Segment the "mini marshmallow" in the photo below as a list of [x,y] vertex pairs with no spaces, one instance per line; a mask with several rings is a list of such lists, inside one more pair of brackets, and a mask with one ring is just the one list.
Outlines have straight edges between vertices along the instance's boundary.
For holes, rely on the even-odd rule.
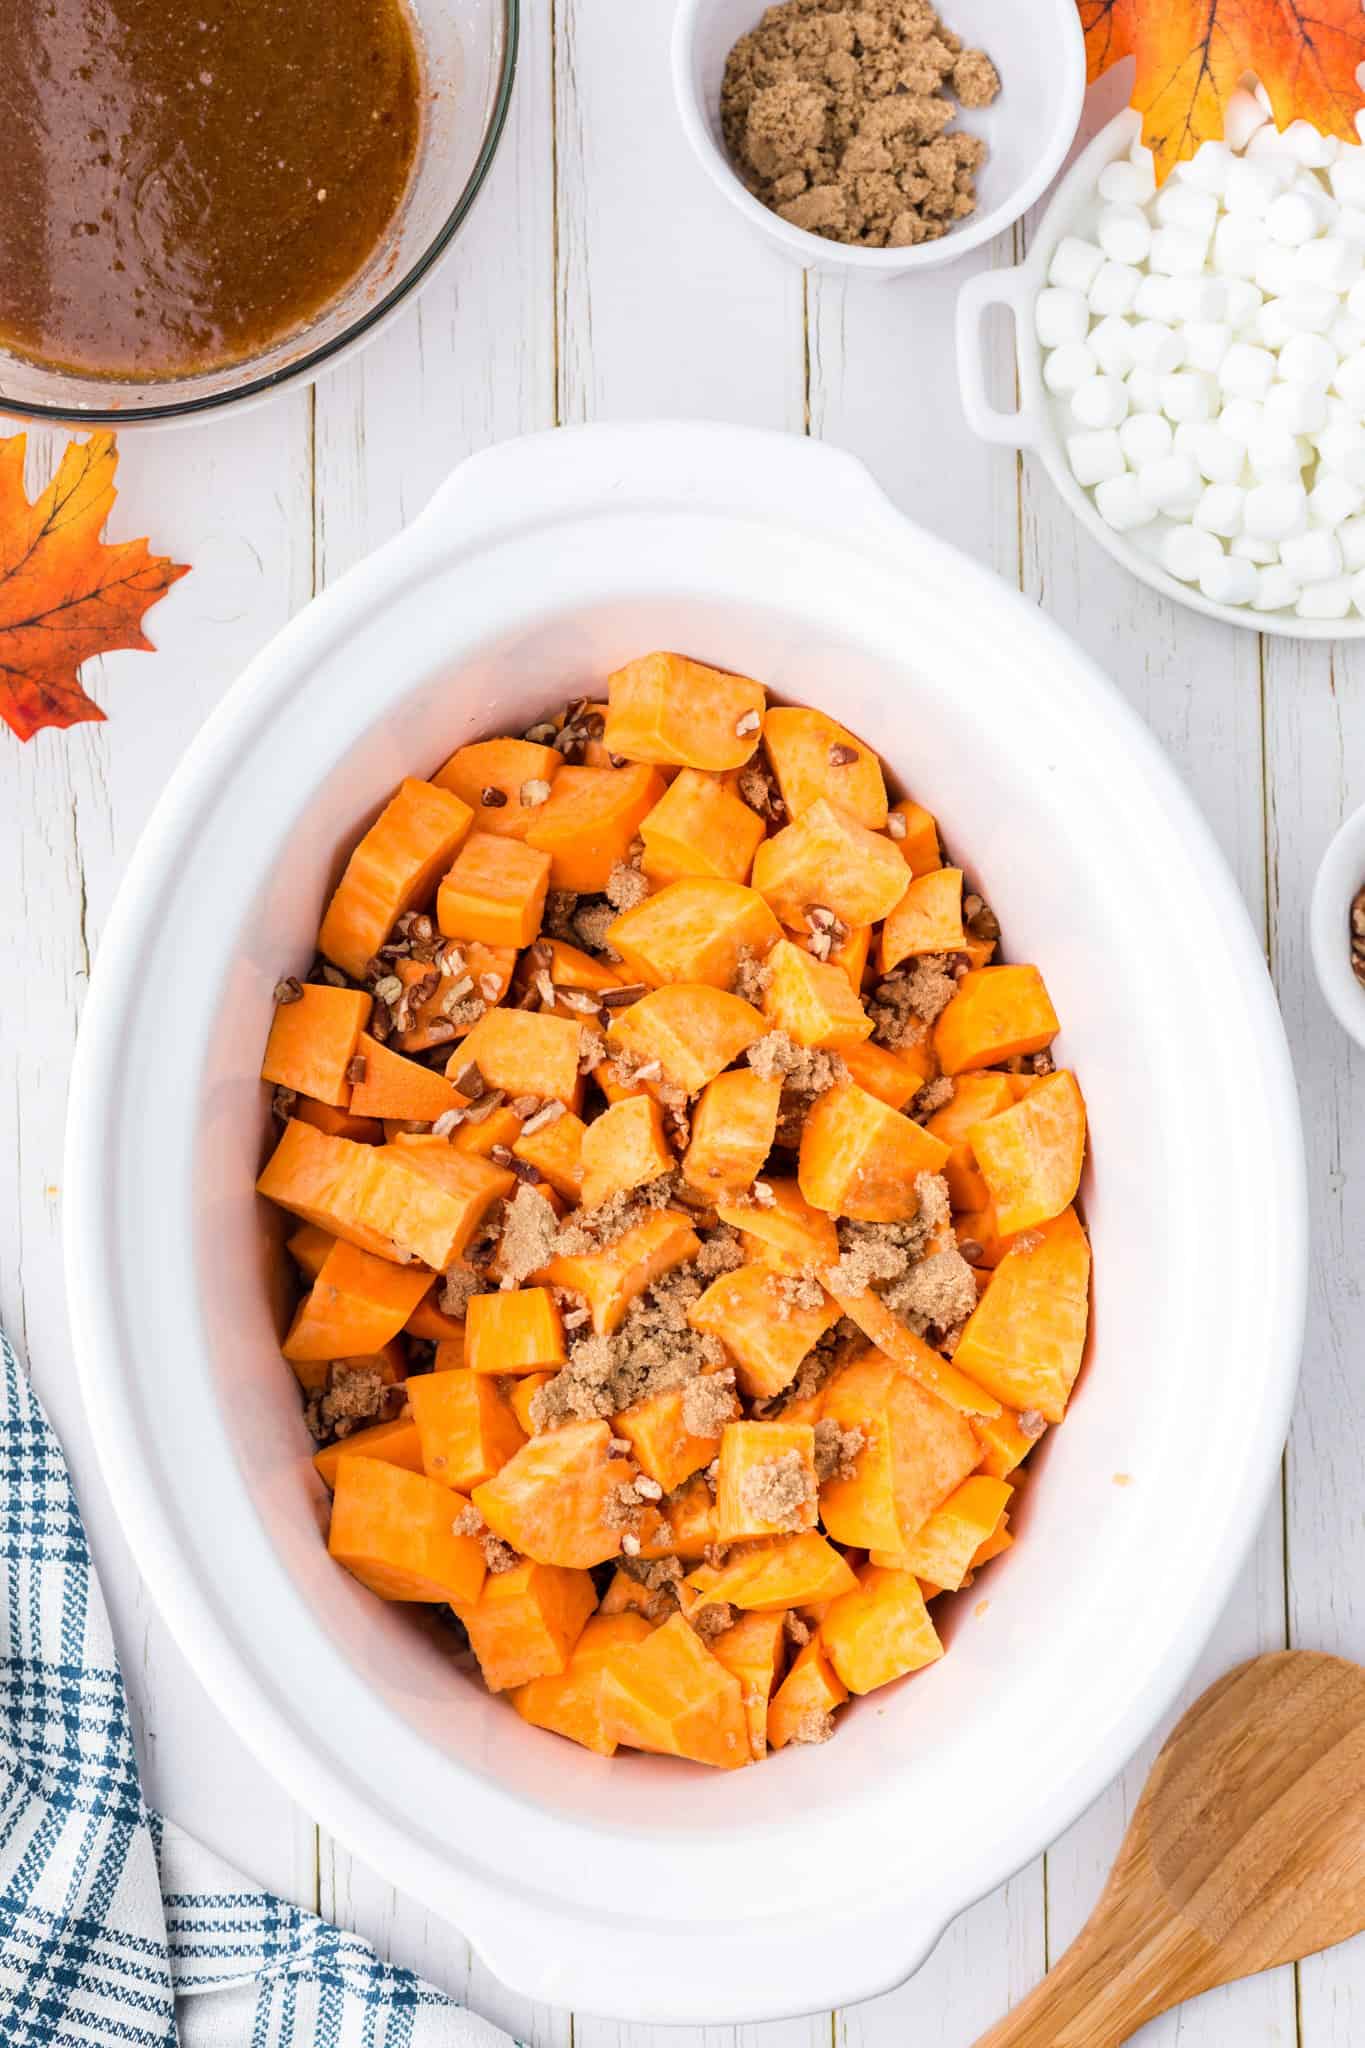
[[1124,475],[1125,463],[1116,432],[1110,429],[1078,433],[1067,437],[1066,451],[1073,474],[1083,487],[1089,488],[1103,481]]
[[[1324,134],[1306,120],[1298,119],[1291,122],[1278,138],[1279,146],[1301,166],[1315,170],[1326,169],[1334,163],[1340,152],[1341,145],[1337,138]],[[1257,135],[1266,133],[1262,129]]]
[[1241,533],[1231,543],[1229,551],[1233,556],[1260,565],[1272,564],[1278,562],[1279,550],[1276,543]]
[[1324,471],[1308,494],[1308,507],[1310,519],[1314,525],[1335,531],[1360,511],[1365,502],[1365,490],[1335,472]]
[[[1133,264],[1140,264],[1146,259],[1155,239],[1149,222],[1144,212],[1136,206],[1108,206],[1101,210],[1096,230],[1096,237],[1103,255],[1113,260]],[[1153,264],[1153,268],[1166,269],[1166,265]]]
[[1280,542],[1280,562],[1302,585],[1322,581],[1341,575],[1343,563],[1341,548],[1335,534],[1322,527],[1313,527],[1303,534],[1287,537]]
[[1365,487],[1365,427],[1356,422],[1341,421],[1331,425],[1315,439],[1321,459],[1328,469],[1338,472],[1351,482]]
[[1275,358],[1268,350],[1237,340],[1229,349],[1219,369],[1218,380],[1223,390],[1232,396],[1262,398],[1273,380],[1275,372]]
[[1071,394],[1071,412],[1080,426],[1091,429],[1116,428],[1128,412],[1128,397],[1121,379],[1101,374],[1082,382]]
[[[1151,233],[1147,259],[1152,272],[1184,278],[1197,277],[1205,267],[1209,251],[1208,236],[1187,228],[1164,226]],[[1142,256],[1128,256],[1125,260],[1137,262],[1142,260]],[[1118,250],[1110,250],[1110,254],[1118,255]]]
[[1225,109],[1224,139],[1205,141],[1192,158],[1181,164],[1179,168],[1185,183],[1204,193],[1216,195],[1224,191],[1234,158],[1233,151],[1244,145],[1232,142],[1228,133]]
[[1253,338],[1257,344],[1276,352],[1288,341],[1296,330],[1286,312],[1286,300],[1272,297],[1261,307],[1250,327],[1248,338]]
[[1236,333],[1244,329],[1253,321],[1263,302],[1263,294],[1249,277],[1229,277],[1218,280],[1223,286],[1225,301],[1223,317]]
[[1151,197],[1154,189],[1154,176],[1150,170],[1144,175],[1143,169],[1124,158],[1119,158],[1104,167],[1097,181],[1097,189],[1101,199],[1111,205],[1141,206]]
[[1314,434],[1322,430],[1327,422],[1327,394],[1319,387],[1280,382],[1272,386],[1266,397],[1264,409],[1267,423],[1296,437]]
[[1183,370],[1167,374],[1161,378],[1162,410],[1170,420],[1180,422],[1203,422],[1210,419],[1214,411],[1216,389],[1213,378],[1206,373],[1195,370]]
[[1141,321],[1132,329],[1131,340],[1135,364],[1148,369],[1160,377],[1179,368],[1184,360],[1184,340],[1178,332],[1164,323],[1155,321]]
[[1124,318],[1111,315],[1099,320],[1090,331],[1086,343],[1104,374],[1125,377],[1133,365],[1132,328]]
[[1281,245],[1266,241],[1262,235],[1252,271],[1256,284],[1268,297],[1279,297],[1291,290],[1295,282],[1295,260],[1293,251]]
[[1188,182],[1188,169],[1185,180],[1170,179],[1156,196],[1154,209],[1158,222],[1164,227],[1173,227],[1188,230],[1201,237],[1206,242],[1213,233],[1219,211],[1218,199],[1215,190],[1201,190]]
[[1189,368],[1209,372],[1216,372],[1233,341],[1233,330],[1227,323],[1218,321],[1190,321],[1185,324],[1186,363]]
[[1349,290],[1346,297],[1346,311],[1355,319],[1365,322],[1365,278],[1356,282]]
[[1153,153],[1142,140],[1140,134],[1135,135],[1128,151],[1129,161],[1133,163],[1144,176],[1150,176],[1152,182],[1149,191],[1154,191],[1156,187],[1155,170]]
[[1226,605],[1243,605],[1250,602],[1258,586],[1258,572],[1254,565],[1222,554],[1217,561],[1210,561],[1198,578],[1200,590],[1210,601]]
[[[1264,125],[1268,117],[1251,93],[1239,87],[1228,98],[1224,105],[1223,122],[1223,140],[1225,148],[1230,152],[1238,154],[1243,151],[1257,130]],[[1223,173],[1223,184],[1219,189],[1226,190],[1233,166],[1230,161]],[[1205,143],[1202,149],[1207,149],[1216,145]]]
[[1306,194],[1296,191],[1281,194],[1274,199],[1265,216],[1266,230],[1272,241],[1281,245],[1295,248],[1311,240],[1317,232],[1318,222],[1315,211]]
[[1126,473],[1100,480],[1094,493],[1097,510],[1108,525],[1116,531],[1124,532],[1152,522],[1154,511],[1143,491],[1138,477]]
[[1352,577],[1351,582],[1353,602],[1357,610],[1365,612],[1365,573],[1357,573]]
[[1244,443],[1222,429],[1218,423],[1199,426],[1195,441],[1195,459],[1201,474],[1212,483],[1234,484],[1242,477],[1246,459]]
[[1285,343],[1279,354],[1278,375],[1285,383],[1303,390],[1322,390],[1330,383],[1337,366],[1337,352],[1324,336],[1314,333],[1297,333]]
[[1365,205],[1340,205],[1331,230],[1335,236],[1348,242],[1359,243],[1365,240]]
[[1352,580],[1344,576],[1311,584],[1300,592],[1295,608],[1300,617],[1318,619],[1336,619],[1346,616],[1351,607],[1352,597]]
[[1105,251],[1091,243],[1075,236],[1066,236],[1058,243],[1049,266],[1048,283],[1054,286],[1079,292],[1083,295],[1087,293],[1104,260]]
[[1337,296],[1346,293],[1360,277],[1365,257],[1358,243],[1335,234],[1326,234],[1303,245],[1296,253],[1295,268],[1299,282],[1328,288]]
[[1179,282],[1169,277],[1146,274],[1141,277],[1133,308],[1134,314],[1143,319],[1153,319],[1169,323],[1179,317]]
[[1243,514],[1244,530],[1255,537],[1282,542],[1285,538],[1302,532],[1307,524],[1307,498],[1301,483],[1288,480],[1258,483],[1247,491]]
[[1353,571],[1365,569],[1365,515],[1352,517],[1344,521],[1337,530],[1337,537],[1342,550],[1345,567]]
[[1227,214],[1252,221],[1263,220],[1287,181],[1271,165],[1249,156],[1237,159],[1229,168],[1223,199]]
[[1187,323],[1220,321],[1225,319],[1229,288],[1224,280],[1202,276],[1171,279],[1168,288],[1172,312],[1165,317]]
[[1143,465],[1137,473],[1145,496],[1158,509],[1175,518],[1188,518],[1201,498],[1203,487],[1196,464],[1189,456],[1177,453]]
[[1068,395],[1099,370],[1097,361],[1091,349],[1083,342],[1070,342],[1053,349],[1046,357],[1043,368],[1043,377],[1048,389],[1059,396]]
[[1089,309],[1095,316],[1104,317],[1127,313],[1134,305],[1143,275],[1135,266],[1118,263],[1106,259],[1089,291]]
[[1172,528],[1163,535],[1160,547],[1160,560],[1167,573],[1184,582],[1197,582],[1215,563],[1223,560],[1223,551],[1220,543],[1214,535],[1190,526],[1181,525]]
[[1287,188],[1299,167],[1295,157],[1283,134],[1271,125],[1267,125],[1256,131],[1249,141],[1241,161],[1255,164],[1277,172],[1281,180],[1281,189]]
[[1287,571],[1276,563],[1260,569],[1257,578],[1257,587],[1250,601],[1252,608],[1262,612],[1286,609],[1298,601],[1299,587]]
[[1049,287],[1039,292],[1035,305],[1035,330],[1040,344],[1048,350],[1066,343],[1083,341],[1088,333],[1091,316],[1086,299],[1078,292],[1063,288]]
[[1215,231],[1210,253],[1210,260],[1214,272],[1223,278],[1253,278],[1264,241],[1263,222],[1257,216],[1228,214],[1221,218]]
[[1173,438],[1170,422],[1160,413],[1139,412],[1130,414],[1117,429],[1120,446],[1126,461],[1134,470],[1168,455],[1172,452]]
[[1124,384],[1128,395],[1130,413],[1160,414],[1160,379],[1153,371],[1140,366],[1136,366],[1128,372]]
[[1365,344],[1365,319],[1355,317],[1348,311],[1341,311],[1327,331],[1325,338],[1339,356],[1349,355]]
[[1291,329],[1298,332],[1325,333],[1340,312],[1340,300],[1338,294],[1326,286],[1296,281],[1282,294],[1278,302]]
[[1247,460],[1258,481],[1272,481],[1283,478],[1297,480],[1307,458],[1307,447],[1298,437],[1271,421],[1263,419],[1260,425],[1247,437]]
[[1357,415],[1365,411],[1365,349],[1353,352],[1338,363],[1331,380],[1331,389],[1338,394]]
[[1358,147],[1343,147],[1335,161],[1327,170],[1327,178],[1334,197],[1342,205],[1365,207],[1365,151]]
[[1258,432],[1264,421],[1264,410],[1261,402],[1251,399],[1237,397],[1226,400],[1216,422],[1223,431],[1239,440],[1244,449],[1253,435]]
[[1197,527],[1226,538],[1232,538],[1240,532],[1243,516],[1245,493],[1238,485],[1229,483],[1210,483],[1203,492],[1194,513],[1193,523]]

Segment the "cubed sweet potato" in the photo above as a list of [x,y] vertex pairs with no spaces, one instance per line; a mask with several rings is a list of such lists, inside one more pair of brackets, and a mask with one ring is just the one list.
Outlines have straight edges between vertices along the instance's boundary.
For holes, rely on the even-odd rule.
[[1020,1414],[1003,1406],[996,1417],[971,1417],[973,1430],[984,1453],[979,1469],[982,1476],[1004,1480],[1020,1466],[1045,1432],[1046,1424],[1036,1411],[1029,1418],[1029,1429],[1023,1428]]
[[845,936],[839,937],[837,928],[833,931],[794,931],[789,934],[791,942],[823,959],[843,972],[855,996],[861,996],[873,935],[873,926],[863,925],[848,929]]
[[798,1275],[810,1267],[821,1268],[832,1265],[839,1255],[836,1227],[831,1216],[807,1203],[794,1179],[771,1176],[764,1181],[771,1199],[764,1202],[751,1200],[716,1205],[719,1220],[740,1231],[747,1257],[783,1273]]
[[680,1757],[721,1768],[734,1768],[751,1761],[748,1729],[739,1682],[707,1648],[681,1615],[676,1615],[641,1641],[618,1648],[605,1660],[601,1682],[603,1735],[634,1748]]
[[563,1325],[559,1308],[548,1286],[531,1286],[472,1295],[466,1309],[465,1361],[476,1375],[511,1376],[547,1369],[558,1370],[566,1361]]
[[529,945],[539,933],[550,878],[551,855],[523,841],[478,830],[471,831],[441,883],[437,898],[437,922],[444,935],[491,946],[518,948]]
[[943,1656],[943,1647],[930,1618],[916,1577],[908,1571],[890,1570],[869,1564],[860,1569],[857,1588],[834,1600],[820,1625],[820,1638],[838,1679],[854,1694],[864,1694],[931,1663]]
[[466,1100],[448,1078],[363,1033],[358,1042],[352,1100],[353,1111],[373,1118],[432,1123],[448,1111],[463,1106]]
[[688,1575],[690,1583],[705,1591],[711,1603],[732,1605],[744,1610],[782,1610],[830,1600],[856,1584],[853,1572],[838,1550],[818,1531],[810,1530],[758,1543],[733,1551],[724,1566],[698,1568]]
[[[303,1221],[371,1252],[403,1263],[413,1246],[396,1247],[391,1234],[375,1222],[371,1196],[375,1176],[385,1170],[374,1165],[388,1149],[329,1136],[299,1119],[290,1119],[257,1182],[257,1192]],[[382,1205],[385,1218],[391,1217],[395,1206],[391,1198]]]
[[767,1722],[767,1743],[772,1750],[780,1750],[792,1742],[807,1744],[823,1742],[833,1733],[832,1714],[848,1697],[847,1689],[835,1674],[817,1633],[803,1645],[771,1702]]
[[620,1512],[619,1495],[637,1477],[633,1461],[611,1457],[611,1429],[605,1421],[572,1422],[532,1438],[490,1480],[472,1490],[473,1503],[496,1534],[525,1556],[541,1563],[586,1569],[621,1554],[625,1519]]
[[885,976],[894,970],[904,959],[929,954],[950,954],[962,951],[966,943],[962,914],[963,875],[957,868],[942,867],[912,879],[895,907],[887,914],[881,930],[878,948],[878,971]]
[[977,1552],[999,1524],[1014,1490],[1005,1481],[978,1474],[966,1479],[930,1517],[899,1552],[873,1551],[870,1563],[907,1571],[946,1590],[958,1591],[968,1575]]
[[363,980],[368,961],[387,940],[399,915],[429,900],[474,820],[470,807],[450,791],[407,778],[355,848],[325,914],[318,938],[319,951],[354,980]]
[[811,1204],[832,1214],[868,1221],[910,1220],[920,1206],[915,1181],[920,1173],[938,1174],[948,1154],[947,1145],[852,1081],[838,1083],[818,1097],[807,1114],[800,1139],[798,1177],[802,1193]]
[[695,1257],[701,1243],[689,1222],[675,1211],[663,1210],[650,1214],[616,1240],[595,1251],[581,1254],[557,1254],[535,1278],[550,1286],[568,1288],[582,1295],[592,1311],[593,1330],[606,1335],[618,1328],[631,1302],[662,1274]]
[[671,1171],[676,1162],[664,1133],[663,1114],[659,1104],[647,1095],[629,1097],[610,1106],[584,1129],[582,1144],[582,1203],[590,1210],[606,1202],[613,1195],[654,1180]]
[[789,940],[781,939],[768,954],[769,982],[763,997],[763,1012],[772,1027],[783,1031],[799,1046],[840,1052],[869,1038],[874,1026],[841,966],[819,959]]
[[919,1384],[883,1354],[871,1350],[842,1364],[826,1383],[823,1413],[846,1432],[859,1432],[863,1440],[852,1461],[852,1471],[827,1478],[821,1487],[820,1510],[826,1532],[837,1542],[868,1549],[898,1550],[977,1466],[982,1453],[970,1425],[962,1415]]
[[956,992],[939,1017],[934,1030],[935,1049],[943,1072],[951,1077],[968,1070],[996,1065],[1007,1058],[1047,1049],[1060,1026],[1039,970],[1031,965],[1006,965],[970,970],[960,979]]
[[586,1126],[574,1112],[567,1110],[556,1116],[548,1116],[542,1111],[529,1117],[511,1148],[516,1157],[534,1168],[550,1186],[576,1206],[581,1201],[583,1180],[582,1147]]
[[814,1526],[817,1516],[817,1486],[814,1457],[814,1428],[809,1424],[777,1420],[740,1420],[729,1423],[722,1433],[716,1487],[717,1527],[721,1543],[775,1536]]
[[937,1067],[929,1032],[926,1026],[921,1036],[908,1038],[895,1052],[869,1042],[845,1048],[841,1055],[852,1079],[870,1094],[897,1110],[905,1109],[928,1079],[933,1078]]
[[332,1245],[308,1295],[301,1300],[281,1349],[290,1362],[336,1360],[378,1350],[401,1331],[429,1285],[429,1275],[421,1266],[400,1266],[338,1239]]
[[351,1063],[370,1014],[372,999],[366,991],[304,983],[297,998],[276,1003],[261,1072],[262,1080],[344,1111],[351,1107]]
[[[462,1255],[495,1202],[513,1193],[517,1181],[511,1171],[456,1148],[443,1139],[429,1135],[403,1134],[373,1154],[389,1177],[378,1186],[376,1214],[383,1220],[393,1216],[391,1236],[436,1270],[443,1271]],[[401,1234],[411,1211],[422,1226],[414,1237]],[[433,1188],[446,1198],[442,1204],[434,1202]]]
[[[914,876],[922,875],[942,865],[942,856],[936,819],[924,807],[911,800],[903,800],[892,807],[888,820],[888,831]],[[901,826],[892,826],[891,818],[902,820]]]
[[673,653],[657,652],[630,662],[608,677],[609,698],[604,743],[611,752],[626,759],[719,772],[739,768],[749,760],[760,740],[766,696],[763,686],[752,679],[712,668]]
[[314,1225],[302,1224],[286,1240],[286,1247],[291,1257],[310,1280],[315,1280],[336,1240],[331,1233]]
[[1076,1195],[1084,1159],[1086,1136],[1086,1107],[1073,1074],[1063,1071],[1038,1079],[1027,1096],[1008,1107],[988,1112],[971,1129],[970,1139],[1000,1231],[1010,1236],[1052,1219],[1070,1205]]
[[804,1358],[823,1334],[839,1319],[839,1306],[821,1289],[818,1303],[810,1306],[795,1289],[801,1285],[763,1264],[750,1263],[716,1278],[686,1313],[693,1328],[720,1338],[734,1361],[738,1382],[745,1394],[756,1399],[771,1398],[790,1384]]
[[1061,1422],[1082,1361],[1088,1321],[1090,1247],[1074,1209],[1067,1208],[1060,1216],[1019,1235],[993,1274],[989,1287],[961,1335],[954,1362],[988,1391],[1016,1410],[1035,1410],[1049,1423]]
[[748,1730],[751,1755],[757,1761],[766,1754],[769,1703],[785,1657],[785,1615],[779,1612],[742,1614],[732,1626],[711,1638],[709,1646],[713,1654],[739,1682]]
[[431,779],[436,786],[453,791],[470,807],[476,830],[523,841],[563,764],[563,756],[556,748],[521,739],[505,737],[476,742],[459,748]]
[[894,842],[838,811],[824,798],[818,799],[796,819],[757,848],[751,881],[782,923],[797,930],[810,928],[807,912],[812,908],[829,910],[849,927],[870,925],[887,916],[905,892],[910,879],[905,863]]
[[871,1288],[853,1289],[842,1283],[837,1271],[825,1274],[826,1283],[842,1311],[880,1351],[904,1369],[925,1388],[969,1418],[993,1414],[998,1406],[995,1397],[966,1376],[956,1365],[924,1341],[888,1307],[885,1301]]
[[688,1183],[713,1200],[746,1192],[761,1171],[774,1142],[781,1097],[781,1079],[763,1077],[750,1068],[739,1068],[721,1073],[708,1082],[692,1112],[690,1141],[682,1162],[682,1173]]
[[640,867],[657,887],[694,875],[747,882],[755,850],[764,836],[764,821],[716,776],[684,767],[641,823],[640,835],[645,845]]
[[589,1617],[561,1673],[533,1678],[508,1694],[518,1714],[529,1723],[565,1737],[606,1757],[614,1754],[618,1743],[605,1729],[602,1698],[602,1676],[609,1660],[619,1651],[636,1646],[651,1634],[651,1625],[640,1613],[628,1610],[610,1614],[604,1610]]
[[571,1020],[545,1014],[501,1008],[489,1011],[475,1023],[446,1070],[458,1085],[461,1073],[472,1062],[487,1086],[503,1089],[509,1097],[529,1095],[545,1100],[554,1099],[575,1112],[580,1107],[582,1090],[579,1062],[582,1026]]
[[360,1143],[377,1144],[383,1142],[384,1134],[380,1121],[329,1105],[304,1096],[297,1096],[292,1114],[299,1120],[310,1123],[326,1135],[341,1137]]
[[486,1570],[482,1548],[473,1537],[454,1533],[453,1520],[462,1505],[458,1496],[424,1475],[380,1458],[341,1456],[336,1467],[328,1547],[332,1556],[373,1592],[388,1600],[470,1605],[478,1598]]
[[951,1148],[942,1168],[954,1210],[972,1211],[986,1206],[991,1195],[978,1166],[969,1135],[973,1125],[996,1115],[1015,1101],[1009,1076],[989,1071],[963,1074],[956,1082],[952,1099],[927,1119],[926,1128]]
[[510,1570],[488,1574],[476,1605],[459,1610],[484,1682],[495,1693],[563,1672],[597,1600],[589,1572],[524,1559]]
[[632,974],[651,988],[673,983],[707,983],[721,990],[730,988],[745,950],[764,957],[781,936],[780,925],[760,893],[740,882],[694,875],[669,884],[614,920],[607,932],[608,942]]
[[629,1055],[647,1071],[658,1061],[664,1079],[692,1094],[698,1093],[766,1031],[764,1020],[756,1009],[739,996],[704,984],[682,984],[654,990],[615,1015],[608,1029],[608,1045]]
[[724,1381],[707,1374],[704,1384],[710,1386],[720,1420],[715,1429],[695,1435],[685,1424],[689,1408],[683,1387],[667,1388],[619,1412],[612,1421],[615,1433],[629,1444],[640,1470],[671,1494],[692,1475],[711,1463],[718,1453],[724,1422],[739,1416],[739,1403]]
[[768,712],[764,727],[764,744],[790,819],[797,819],[821,797],[868,829],[879,829],[887,823],[888,801],[882,769],[877,755],[854,735],[824,713],[807,707],[774,706]]
[[472,1488],[493,1477],[526,1440],[526,1435],[493,1379],[462,1368],[417,1375],[408,1384],[408,1397],[421,1447],[422,1468],[428,1476],[467,1496]]
[[546,852],[551,858],[551,887],[593,894],[605,890],[613,868],[625,860],[642,822],[664,792],[664,780],[654,768],[633,764],[620,768],[569,765],[560,770],[548,801],[539,809],[526,836],[527,844]]
[[423,1470],[420,1442],[416,1426],[409,1415],[395,1420],[375,1424],[325,1446],[314,1454],[312,1464],[330,1491],[335,1489],[337,1468],[342,1457],[375,1458],[419,1473]]

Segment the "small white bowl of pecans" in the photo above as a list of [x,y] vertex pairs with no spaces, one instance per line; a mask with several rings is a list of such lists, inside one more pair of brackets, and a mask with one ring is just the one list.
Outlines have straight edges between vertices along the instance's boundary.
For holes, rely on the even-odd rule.
[[1078,128],[1085,88],[1085,45],[1074,0],[1036,0],[1028,7],[1003,7],[985,0],[867,0],[855,19],[838,0],[780,0],[765,11],[760,0],[681,0],[675,20],[672,53],[674,89],[685,134],[712,182],[752,225],[803,267],[889,278],[952,261],[1012,225],[1041,194],[1059,168]]
[[1315,970],[1324,997],[1344,1032],[1365,1048],[1365,809],[1364,805],[1348,816],[1328,845],[1318,868],[1311,904],[1310,937]]

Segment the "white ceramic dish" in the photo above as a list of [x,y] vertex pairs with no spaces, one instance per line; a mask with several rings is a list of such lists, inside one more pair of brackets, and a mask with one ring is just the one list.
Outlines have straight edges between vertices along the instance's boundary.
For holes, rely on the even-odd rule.
[[1350,907],[1355,896],[1365,882],[1365,805],[1346,818],[1327,846],[1316,875],[1310,910],[1310,941],[1315,970],[1324,997],[1344,1032],[1365,1048],[1365,987],[1357,980],[1350,963]]
[[1059,168],[1076,133],[1084,100],[1086,66],[1082,28],[1073,0],[1031,0],[1029,5],[1000,6],[997,0],[938,0],[942,20],[970,46],[984,48],[996,64],[1003,88],[991,108],[964,111],[957,126],[986,140],[990,153],[977,179],[977,212],[942,238],[910,248],[864,249],[838,244],[780,219],[748,191],[732,167],[721,133],[719,104],[726,59],[736,41],[759,23],[766,0],[681,0],[673,24],[672,61],[675,96],[686,138],[714,185],[748,221],[796,263],[824,272],[850,272],[887,279],[942,265],[979,246],[1009,226],[1035,202]]
[[[1209,601],[1198,589],[1167,574],[1151,551],[1167,521],[1120,535],[1101,518],[1090,493],[1075,482],[1064,447],[1066,405],[1047,391],[1042,379],[1042,349],[1035,332],[1034,306],[1058,242],[1070,233],[1089,237],[1100,206],[1095,189],[1100,170],[1128,150],[1140,126],[1140,114],[1126,108],[1100,132],[1068,172],[1046,210],[1023,265],[982,273],[966,281],[957,300],[957,351],[962,400],[968,423],[984,439],[1034,451],[1071,510],[1097,541],[1126,569],[1173,601],[1243,629],[1297,638],[1336,640],[1365,636],[1365,617],[1306,620],[1291,612],[1263,612]],[[987,307],[1004,304],[1013,313],[1018,379],[1018,410],[1006,413],[991,403],[985,381],[980,325]]]
[[[852,2001],[893,1985],[919,1964],[950,1917],[1032,1857],[1099,1792],[1166,1708],[1206,1636],[1255,1529],[1288,1422],[1304,1303],[1305,1233],[1301,1145],[1287,1052],[1261,957],[1226,867],[1181,783],[1116,691],[1031,604],[898,515],[855,461],[815,443],[738,429],[670,424],[570,430],[490,450],[459,469],[411,529],[316,599],[257,659],[188,752],[137,849],[103,945],[76,1058],[66,1170],[69,1303],[91,1429],[141,1569],[207,1688],[290,1793],[392,1881],[462,1927],[501,1979],[542,2001],[668,2023],[756,2019]],[[663,644],[756,673],[784,697],[834,707],[928,804],[988,890],[1017,955],[1042,962],[1091,1105],[1096,1167],[1084,1190],[1098,1270],[1093,1354],[1066,1426],[1043,1447],[1016,1548],[993,1570],[985,1612],[960,1603],[943,1663],[850,1711],[834,1742],[724,1777],[637,1756],[605,1762],[533,1729],[453,1669],[409,1613],[378,1603],[329,1562],[295,1387],[277,1352],[278,1229],[250,1192],[268,1128],[257,1072],[276,978],[311,958],[319,908],[345,851],[402,774],[434,766],[461,739],[520,726],[643,648]],[[1220,1187],[1219,1230],[1209,1232],[1205,1191]]]

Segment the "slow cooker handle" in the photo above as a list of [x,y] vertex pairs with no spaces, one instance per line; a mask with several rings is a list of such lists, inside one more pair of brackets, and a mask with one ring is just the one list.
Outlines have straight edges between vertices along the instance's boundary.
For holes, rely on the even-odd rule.
[[[1032,317],[1033,284],[1023,266],[983,272],[969,279],[959,291],[956,308],[956,350],[961,398],[968,423],[983,440],[1019,448],[1036,446],[1040,437],[1040,421],[1036,406],[1036,395],[1029,392],[1025,334]],[[1019,410],[1006,412],[993,405],[987,395],[981,328],[986,309],[1001,304],[1013,313],[1016,361],[1020,380]]]

